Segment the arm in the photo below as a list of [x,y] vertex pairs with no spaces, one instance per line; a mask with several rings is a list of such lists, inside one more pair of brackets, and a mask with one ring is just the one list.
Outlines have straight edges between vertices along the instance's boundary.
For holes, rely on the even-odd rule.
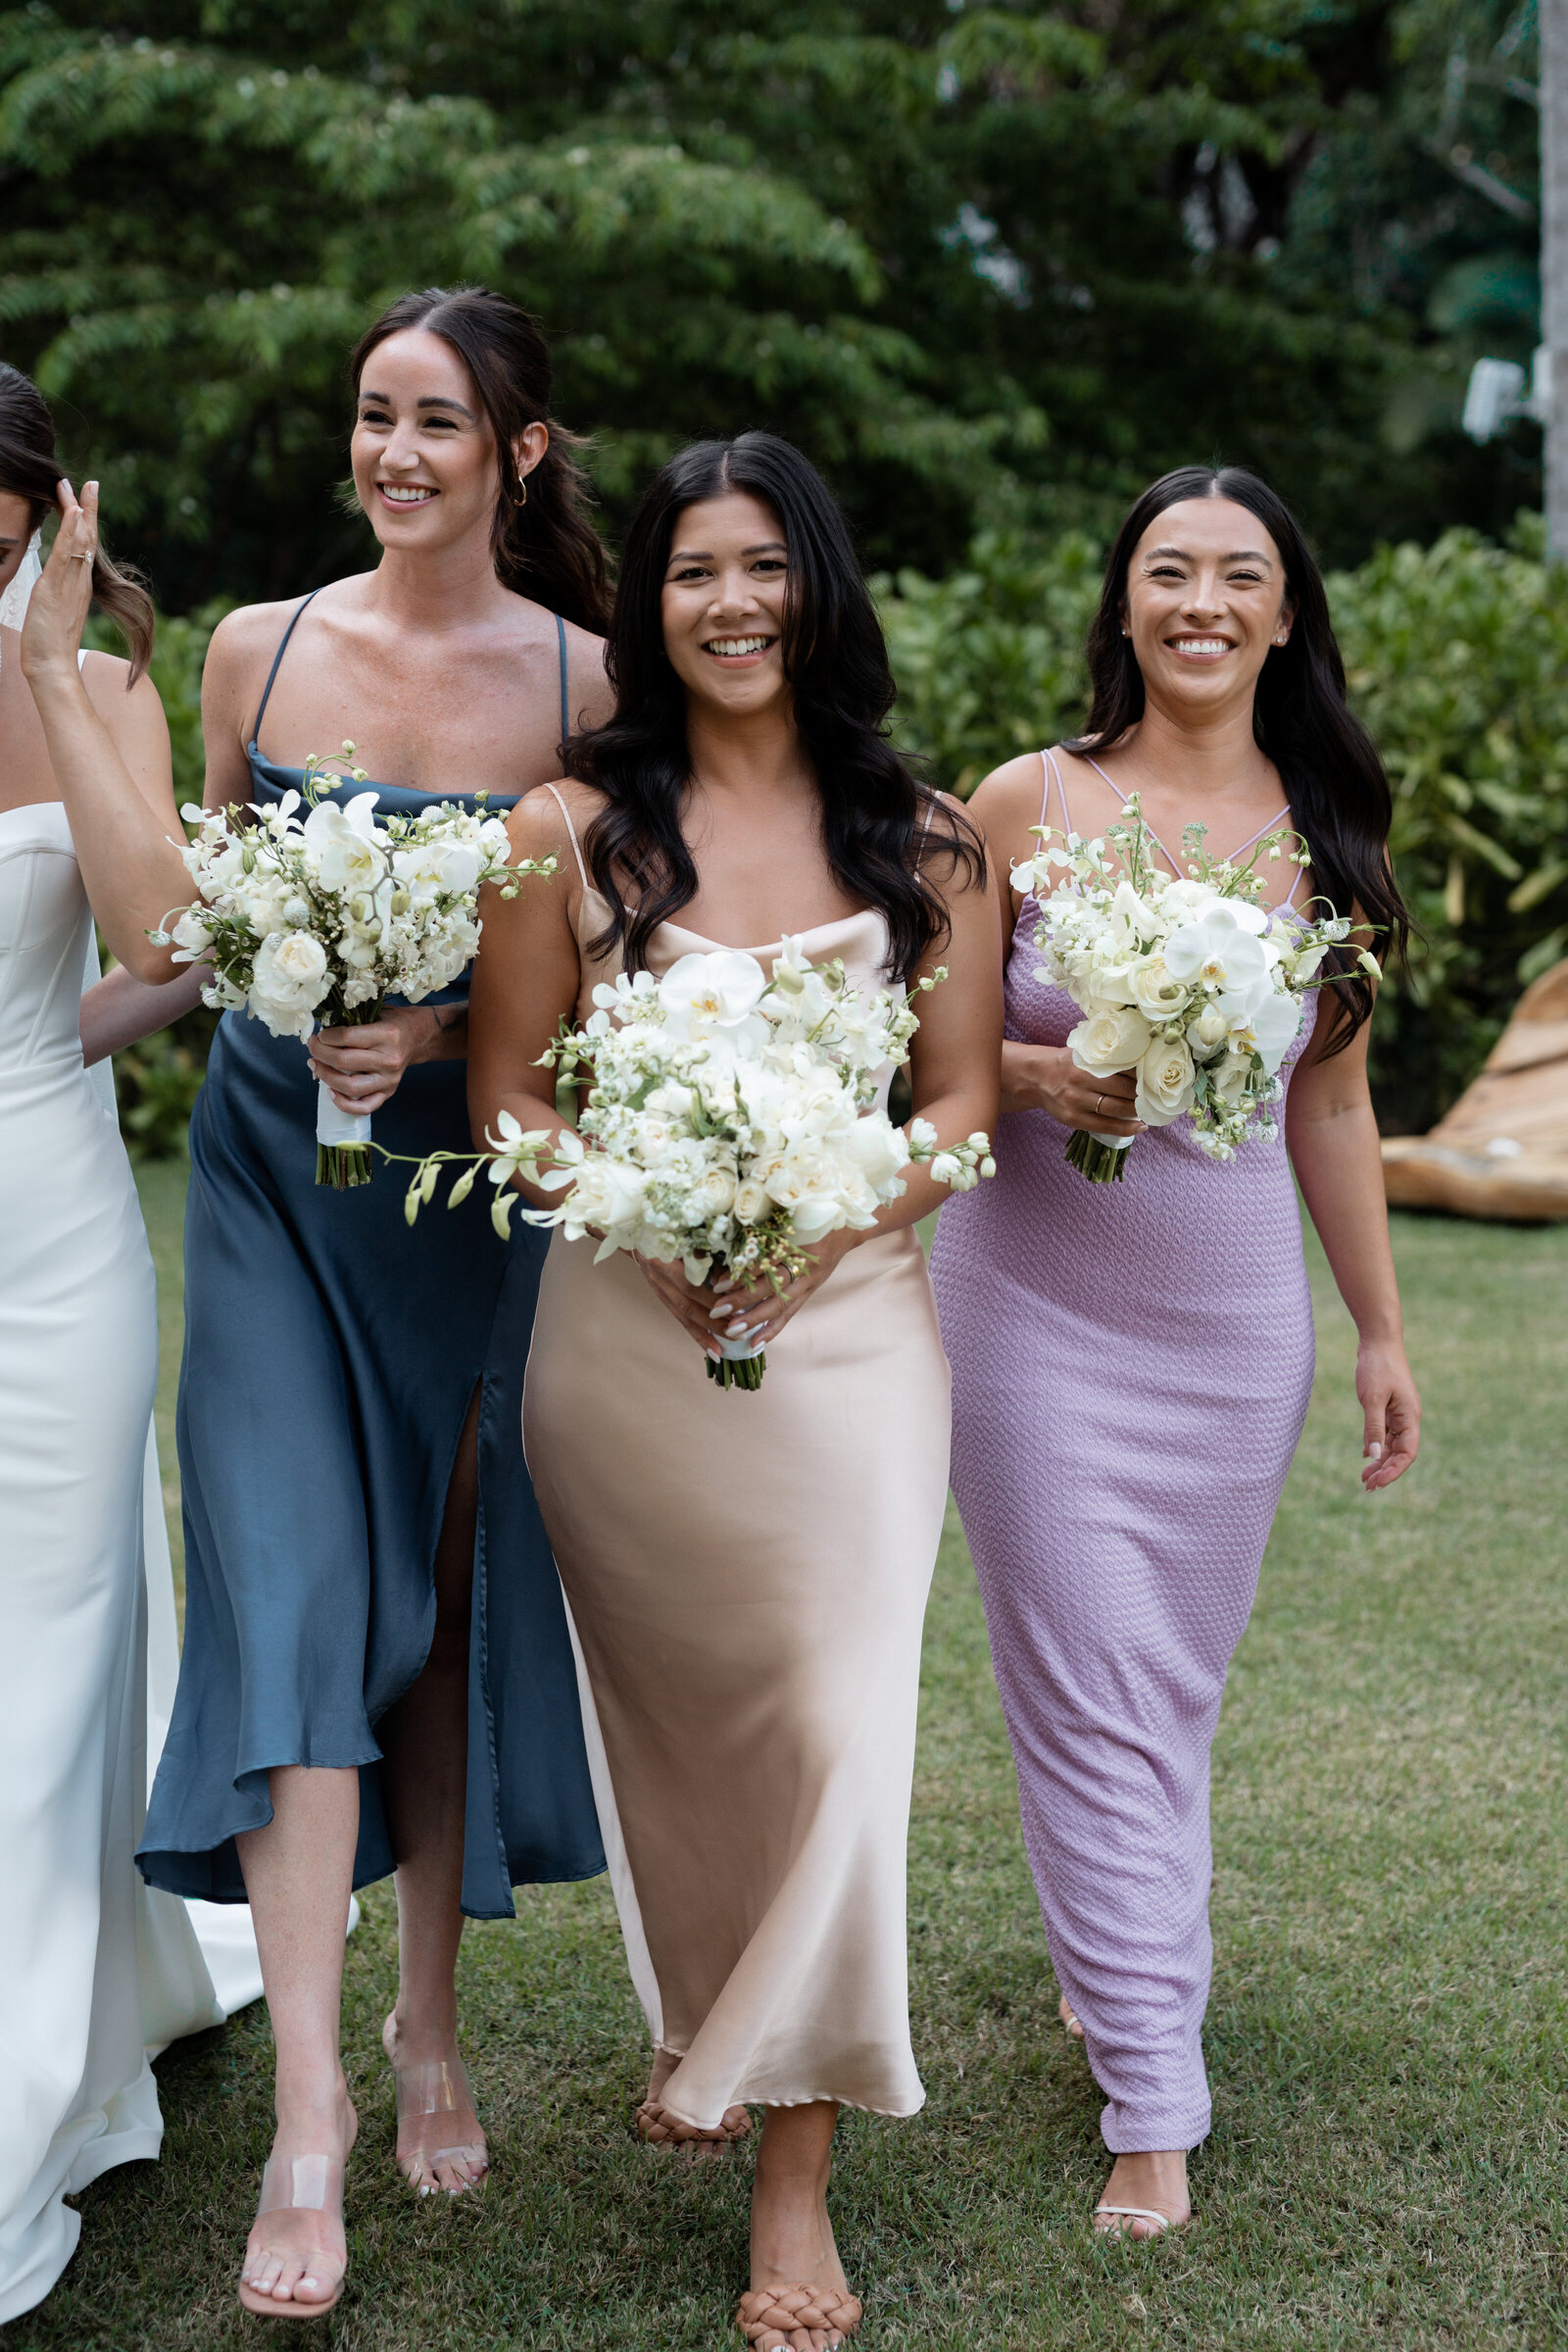
[[179,977],[163,985],[149,985],[120,965],[83,995],[79,1025],[86,1067],[169,1026],[198,1004],[205,973],[203,966],[182,966]]
[[[1137,1081],[1132,1071],[1099,1080],[1077,1066],[1068,1049],[1003,1040],[1000,1106],[1003,1113],[1041,1108],[1065,1127],[1106,1136],[1130,1136],[1143,1132],[1143,1123],[1132,1114]],[[969,813],[985,832],[1000,915],[1004,968],[1022,901],[1010,882],[1010,866],[1035,853],[1039,845],[1030,829],[1041,820],[1041,761],[1035,754],[1008,762],[984,779],[969,803]]]
[[136,978],[157,985],[181,969],[147,938],[171,907],[189,902],[191,886],[179,853],[185,840],[174,808],[168,729],[156,689],[145,675],[125,692],[126,664],[91,654],[84,671],[76,658],[91,599],[91,553],[97,537],[97,486],[87,483],[79,506],[64,480],[59,487],[62,520],[47,565],[29,600],[21,641],[21,665],[36,705],[86,893],[112,953]]
[[1400,1307],[1390,1241],[1380,1149],[1366,1076],[1369,1024],[1338,1055],[1323,1057],[1324,1006],[1317,1036],[1292,1077],[1287,1099],[1286,1137],[1295,1171],[1339,1289],[1359,1332],[1356,1387],[1364,1417],[1362,1484],[1369,1491],[1393,1484],[1417,1457],[1421,1406],[1404,1351]]
[[[481,893],[482,941],[474,963],[468,1009],[467,1089],[470,1123],[476,1147],[482,1148],[502,1109],[512,1112],[525,1130],[546,1130],[554,1141],[565,1126],[557,1109],[553,1071],[535,1066],[564,1020],[573,1014],[581,982],[580,959],[569,914],[576,879],[569,839],[555,797],[541,790],[524,797],[508,821],[514,862],[556,855],[562,868],[554,878],[525,877],[515,899],[504,900],[494,884]],[[535,1205],[552,1204],[560,1199],[519,1181],[517,1189]]]

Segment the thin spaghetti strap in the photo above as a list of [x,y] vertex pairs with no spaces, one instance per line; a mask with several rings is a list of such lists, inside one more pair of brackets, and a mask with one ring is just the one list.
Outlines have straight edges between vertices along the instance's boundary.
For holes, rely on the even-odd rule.
[[260,727],[280,663],[298,621],[309,604],[320,590],[309,592],[297,607],[289,621],[275,652],[267,679],[252,728],[249,748],[253,753],[258,752]]
[[1268,820],[1250,837],[1229,854],[1233,860],[1255,844],[1273,827],[1290,823],[1291,811],[1288,806],[1272,819]]
[[570,731],[566,634],[563,616],[556,615],[558,635],[560,707],[562,731],[561,742],[564,748]]
[[550,782],[544,787],[556,800],[565,821],[584,891],[592,888],[581,852],[577,834],[564,799],[555,783]]
[[937,802],[937,794],[933,791],[927,796],[924,819],[920,829],[913,869],[917,872],[924,854]]
[[1049,748],[1041,751],[1045,782],[1040,821],[1043,828],[1049,821],[1050,798],[1052,781],[1054,780],[1061,807],[1064,832],[1071,830],[1061,774],[1054,754]]

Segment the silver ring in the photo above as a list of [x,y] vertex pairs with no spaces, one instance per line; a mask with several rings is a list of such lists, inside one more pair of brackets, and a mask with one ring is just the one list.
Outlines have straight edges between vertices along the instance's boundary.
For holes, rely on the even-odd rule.
[[68,560],[75,562],[94,562],[96,551],[91,550],[87,551],[73,551]]

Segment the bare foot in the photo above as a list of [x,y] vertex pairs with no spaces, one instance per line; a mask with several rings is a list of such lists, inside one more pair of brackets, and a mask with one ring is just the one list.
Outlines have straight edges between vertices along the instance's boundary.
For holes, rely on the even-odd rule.
[[249,2233],[238,2297],[246,2309],[269,2314],[294,2313],[303,2318],[337,2301],[348,2262],[342,2217],[342,2171],[357,2134],[357,2117],[340,2077],[338,2101],[327,2108],[292,2110],[280,2118],[264,2184],[264,2203],[272,2195],[298,2200],[259,2212]]
[[826,2202],[835,2106],[818,2101],[800,2108],[769,2108],[754,2183],[751,2240],[751,2291],[742,2301],[738,2319],[755,2352],[833,2352],[859,2323],[860,2305],[850,2291],[838,2252]]
[[490,2169],[487,2145],[454,2034],[419,2033],[401,2023],[395,2009],[383,2023],[383,2049],[397,2079],[398,2102],[397,2163],[412,2187],[422,2197],[440,2190],[454,2197],[481,2184]]
[[751,2118],[743,2104],[727,2108],[716,2130],[704,2130],[673,2115],[662,2106],[661,2093],[680,2061],[675,2053],[656,2048],[648,2091],[634,2118],[639,2135],[648,2145],[674,2150],[687,2160],[714,2157],[751,2132]]
[[[1180,2228],[1191,2219],[1185,2151],[1156,2151],[1118,2155],[1093,2224],[1097,2233],[1143,2239],[1164,2234],[1161,2220],[1145,2218],[1149,2213],[1163,2217],[1165,2227]],[[1133,2215],[1103,2212],[1104,2207],[1135,2207],[1143,2210]]]
[[1067,1997],[1064,1992],[1059,1999],[1058,2014],[1061,2024],[1068,2036],[1082,2041],[1085,2037],[1083,2026],[1073,2010]]

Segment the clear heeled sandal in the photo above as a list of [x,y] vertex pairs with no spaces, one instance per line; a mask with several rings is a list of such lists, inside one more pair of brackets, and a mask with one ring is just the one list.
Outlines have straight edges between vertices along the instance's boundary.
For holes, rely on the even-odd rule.
[[[394,2069],[398,2122],[400,2133],[406,2122],[461,2113],[477,2114],[472,2091],[461,2058]],[[490,2169],[487,2149],[483,2140],[417,2148],[397,2160],[407,2180],[422,2198],[444,2185],[432,2176],[437,2163],[465,2168],[468,2177],[446,2193],[456,2196],[467,2188],[481,2186]]]
[[[273,2154],[265,2166],[257,2211],[258,2222],[272,2212],[300,2210],[330,2213],[341,2227],[343,2210],[344,2163],[324,2154],[289,2157]],[[343,2293],[348,2257],[317,2248],[299,2282],[330,2285],[331,2293],[318,2300],[300,2300],[295,2293],[283,2298],[252,2286],[242,2275],[237,2291],[242,2307],[254,2315],[301,2324],[322,2318],[336,2307]],[[335,2266],[335,2278],[328,2275]]]

